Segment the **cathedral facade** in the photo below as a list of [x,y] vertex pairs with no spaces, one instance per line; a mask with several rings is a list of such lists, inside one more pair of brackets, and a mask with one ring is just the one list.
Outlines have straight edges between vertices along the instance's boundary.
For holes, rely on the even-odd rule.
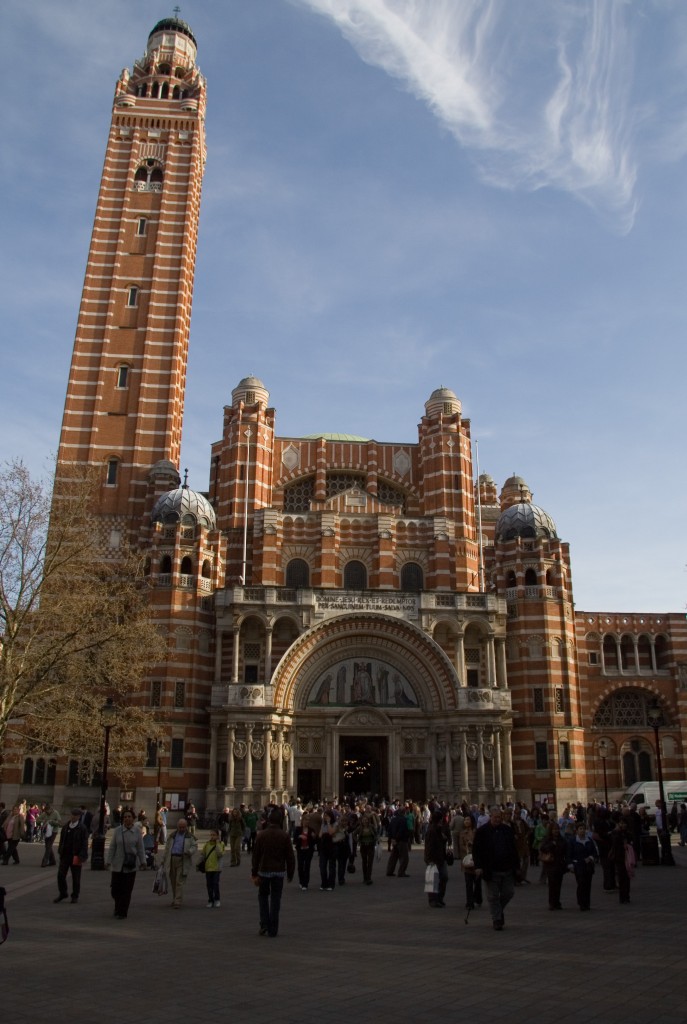
[[[534,504],[528,484],[515,475],[498,488],[489,474],[475,475],[470,427],[454,391],[441,386],[409,413],[418,422],[416,443],[396,443],[349,435],[279,436],[266,385],[252,374],[238,381],[224,410],[222,436],[211,445],[207,491],[192,490],[178,472],[200,197],[205,157],[205,82],[196,63],[196,41],[187,23],[168,17],[152,28],[143,57],[118,78],[70,373],[58,460],[58,476],[75,463],[102,469],[100,512],[104,557],[115,559],[123,543],[136,545],[146,556],[155,621],[169,639],[169,659],[155,668],[139,700],[153,707],[167,739],[138,768],[126,798],[140,806],[153,806],[160,791],[173,808],[191,802],[208,810],[299,795],[304,800],[361,792],[383,796],[479,801],[585,799],[622,790],[633,781],[657,777],[657,758],[649,711],[660,706],[662,759],[665,778],[686,777],[687,630],[683,614],[621,614],[577,611],[573,599],[571,555],[550,514]],[[28,757],[5,771],[3,798],[53,799],[57,806],[98,799],[74,762],[47,767]],[[110,802],[121,796],[113,779]]]

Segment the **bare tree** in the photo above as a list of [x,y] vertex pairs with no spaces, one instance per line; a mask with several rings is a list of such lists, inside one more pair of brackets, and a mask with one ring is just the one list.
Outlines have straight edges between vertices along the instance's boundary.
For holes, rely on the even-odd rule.
[[151,619],[142,559],[129,550],[122,550],[115,561],[105,559],[100,519],[91,512],[99,483],[90,472],[75,471],[67,481],[63,472],[54,494],[19,461],[4,463],[0,472],[0,759],[11,750],[68,756],[98,764],[104,739],[98,711],[108,697],[122,710],[118,726],[112,731],[111,771],[122,779],[144,761],[148,738],[155,738],[158,730],[150,709],[138,699],[144,674],[165,656],[165,644]]

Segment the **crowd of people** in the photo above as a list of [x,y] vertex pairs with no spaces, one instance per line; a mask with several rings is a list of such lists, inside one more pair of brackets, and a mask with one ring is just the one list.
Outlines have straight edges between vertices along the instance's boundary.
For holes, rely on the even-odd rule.
[[[171,829],[166,806],[158,807],[151,821],[145,811],[119,806],[112,812],[106,804],[104,824],[84,806],[74,808],[64,825],[59,812],[48,803],[39,808],[20,802],[9,809],[0,803],[0,858],[3,864],[18,863],[20,843],[40,836],[44,844],[42,867],[57,866],[57,902],[79,900],[82,868],[88,858],[91,835],[110,832],[104,860],[109,869],[115,919],[127,918],[137,871],[156,869],[156,892],[171,892],[171,907],[180,908],[187,879],[194,869],[205,875],[208,909],[220,908],[220,879],[226,856],[230,867],[239,867],[243,853],[250,857],[251,875],[258,890],[259,935],[277,936],[283,883],[297,876],[302,892],[318,882],[320,891],[328,893],[349,883],[359,868],[363,885],[371,886],[376,863],[388,878],[408,879],[412,847],[423,847],[424,890],[430,908],[443,909],[453,863],[461,874],[467,915],[487,901],[495,931],[505,928],[505,909],[518,886],[537,884],[545,886],[550,911],[562,910],[561,893],[565,874],[573,876],[579,911],[590,911],[593,873],[601,871],[603,893],[616,893],[621,904],[629,904],[632,878],[651,824],[646,813],[627,806],[606,807],[603,803],[568,804],[559,815],[544,804],[529,807],[520,801],[492,807],[465,803],[453,805],[431,798],[424,803],[350,798],[304,804],[297,798],[257,810],[252,806],[225,807],[202,846],[196,838],[199,816],[192,803]],[[687,807],[684,803],[666,822],[679,832],[681,846],[687,844]]]

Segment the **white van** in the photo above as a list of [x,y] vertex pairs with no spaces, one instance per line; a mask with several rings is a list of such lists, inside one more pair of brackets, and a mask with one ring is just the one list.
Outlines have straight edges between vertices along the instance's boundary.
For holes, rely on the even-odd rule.
[[[653,819],[655,812],[656,801],[660,799],[659,782],[655,781],[635,782],[622,797],[622,801],[638,810],[644,807]],[[664,790],[668,813],[672,808],[673,803],[687,803],[687,780],[669,781],[664,781]]]

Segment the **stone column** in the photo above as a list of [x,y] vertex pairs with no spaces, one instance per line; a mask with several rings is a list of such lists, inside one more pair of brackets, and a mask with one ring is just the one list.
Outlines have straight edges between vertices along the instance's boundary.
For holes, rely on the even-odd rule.
[[497,791],[503,789],[502,778],[501,745],[501,730],[497,728],[493,734],[494,758],[494,786]]
[[619,673],[623,674],[622,655],[620,639],[616,637],[615,640],[616,647],[617,667]]
[[237,684],[239,681],[239,659],[240,637],[240,627],[236,626],[233,629],[233,643],[232,666],[232,683]]
[[224,630],[218,629],[216,634],[215,651],[215,656],[214,679],[215,684],[220,684],[222,680],[222,674],[221,670],[222,666],[222,649]]
[[267,626],[265,632],[266,639],[265,644],[265,675],[264,679],[265,685],[270,685],[272,673],[272,640],[273,630],[272,626]]
[[461,789],[466,796],[470,793],[469,774],[469,768],[467,750],[467,728],[460,729],[461,745],[460,757],[461,771]]
[[483,728],[478,726],[477,729],[477,745],[478,749],[477,764],[477,785],[480,795],[485,791],[485,774],[484,751],[484,741]]
[[251,792],[253,785],[253,770],[252,751],[251,747],[253,740],[253,731],[254,727],[252,723],[246,724],[246,744],[247,748],[245,770],[245,789]]
[[226,788],[233,791],[235,787],[234,783],[235,771],[234,747],[236,728],[235,723],[227,723],[227,760],[226,783]]
[[331,736],[330,749],[326,774],[329,781],[329,795],[334,797],[339,796],[338,792],[339,776],[339,737],[336,730],[332,730]]
[[511,726],[503,726],[503,776],[504,788],[512,793],[513,787],[513,779],[512,756],[511,742],[512,730]]
[[467,683],[465,665],[464,634],[462,631],[457,634],[456,643],[456,662],[455,666],[461,687],[466,687]]
[[501,689],[508,689],[507,674],[506,651],[506,642],[504,637],[496,637],[497,677],[497,686]]
[[496,685],[495,658],[494,636],[492,635],[487,637],[487,664],[488,686],[493,689]]
[[218,783],[217,776],[217,759],[218,737],[218,725],[212,724],[210,730],[210,741],[209,764],[208,777],[209,783],[206,793],[206,805],[209,807],[214,807],[214,794]]
[[652,636],[650,639],[651,662],[652,668],[652,672],[655,673],[658,671],[657,666],[656,652],[655,645],[655,638]]
[[289,734],[289,754],[287,762],[286,760],[287,788],[292,796],[294,794],[294,768],[295,736],[292,730]]
[[264,755],[264,780],[263,787],[268,794],[272,791],[271,748],[272,735],[270,728],[265,728],[263,735],[263,742],[265,750]]
[[277,732],[278,756],[275,763],[275,788],[280,794],[283,789],[283,741],[284,732],[283,728],[279,728]]
[[605,660],[605,655],[604,648],[603,635],[601,635],[599,643],[600,658],[601,670],[604,675],[606,671]]
[[453,768],[451,754],[451,734],[449,731],[446,736],[445,762],[446,784],[446,798],[450,799],[453,789]]

